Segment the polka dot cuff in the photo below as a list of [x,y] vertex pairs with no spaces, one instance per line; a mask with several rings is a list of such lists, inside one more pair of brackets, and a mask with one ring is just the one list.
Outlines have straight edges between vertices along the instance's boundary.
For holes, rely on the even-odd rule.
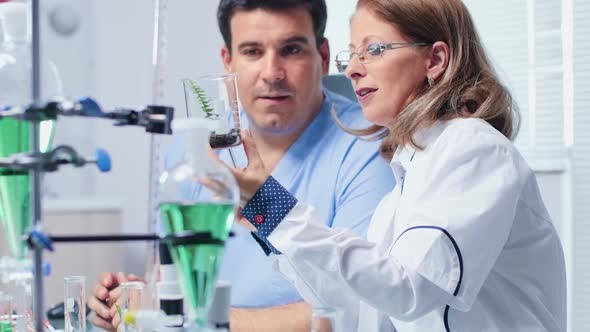
[[297,203],[297,199],[291,195],[288,191],[271,176],[266,181],[258,190],[252,198],[242,210],[242,215],[256,227],[257,231],[252,234],[260,245],[267,255],[271,252],[277,254],[281,253],[271,245],[267,238]]

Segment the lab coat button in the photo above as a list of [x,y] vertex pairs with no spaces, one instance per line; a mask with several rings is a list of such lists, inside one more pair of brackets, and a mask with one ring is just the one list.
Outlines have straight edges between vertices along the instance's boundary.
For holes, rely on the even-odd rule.
[[264,216],[260,215],[256,215],[254,218],[254,220],[257,224],[261,224],[264,223]]

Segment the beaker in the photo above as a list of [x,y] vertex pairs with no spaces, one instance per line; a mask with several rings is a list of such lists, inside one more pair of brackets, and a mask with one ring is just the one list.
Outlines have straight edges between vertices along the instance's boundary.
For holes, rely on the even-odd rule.
[[138,328],[128,325],[123,321],[123,317],[126,311],[139,311],[143,309],[144,289],[144,283],[136,281],[137,282],[124,282],[120,284],[121,294],[120,300],[120,307],[117,308],[117,314],[120,315],[121,323],[121,329],[124,331],[141,331]]
[[83,276],[70,276],[64,278],[64,310],[65,332],[86,332],[86,278]]
[[13,303],[12,297],[10,295],[0,292],[0,332],[12,331],[12,327],[13,323],[12,321]]
[[228,148],[241,144],[240,130],[241,126],[240,122],[239,105],[237,85],[237,74],[230,73],[221,75],[209,75],[203,76],[193,79],[188,78],[182,80],[183,84],[187,118],[203,118],[215,121],[217,127],[211,133],[209,139],[209,144],[213,149]]

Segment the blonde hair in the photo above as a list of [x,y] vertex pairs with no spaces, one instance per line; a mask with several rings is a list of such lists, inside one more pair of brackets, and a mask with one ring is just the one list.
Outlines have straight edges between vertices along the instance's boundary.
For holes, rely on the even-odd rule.
[[348,132],[369,139],[383,139],[380,154],[390,160],[398,146],[409,144],[418,149],[424,149],[412,139],[417,130],[430,126],[438,120],[448,120],[456,118],[478,118],[486,121],[510,140],[516,137],[519,126],[519,113],[510,93],[499,81],[481,43],[468,10],[460,0],[358,0],[357,9],[362,8],[368,9],[386,21],[394,25],[402,34],[416,42],[433,43],[437,41],[443,41],[449,46],[450,54],[448,65],[444,73],[430,87],[427,78],[417,92],[417,96],[398,114],[390,126],[384,127],[376,125],[360,130],[341,127]]

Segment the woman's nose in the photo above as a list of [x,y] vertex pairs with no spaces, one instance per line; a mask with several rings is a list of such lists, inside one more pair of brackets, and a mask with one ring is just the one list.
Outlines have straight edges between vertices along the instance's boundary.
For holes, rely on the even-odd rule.
[[366,71],[364,65],[359,61],[358,56],[352,56],[350,59],[348,64],[344,72],[347,77],[352,80],[357,79],[366,75]]

